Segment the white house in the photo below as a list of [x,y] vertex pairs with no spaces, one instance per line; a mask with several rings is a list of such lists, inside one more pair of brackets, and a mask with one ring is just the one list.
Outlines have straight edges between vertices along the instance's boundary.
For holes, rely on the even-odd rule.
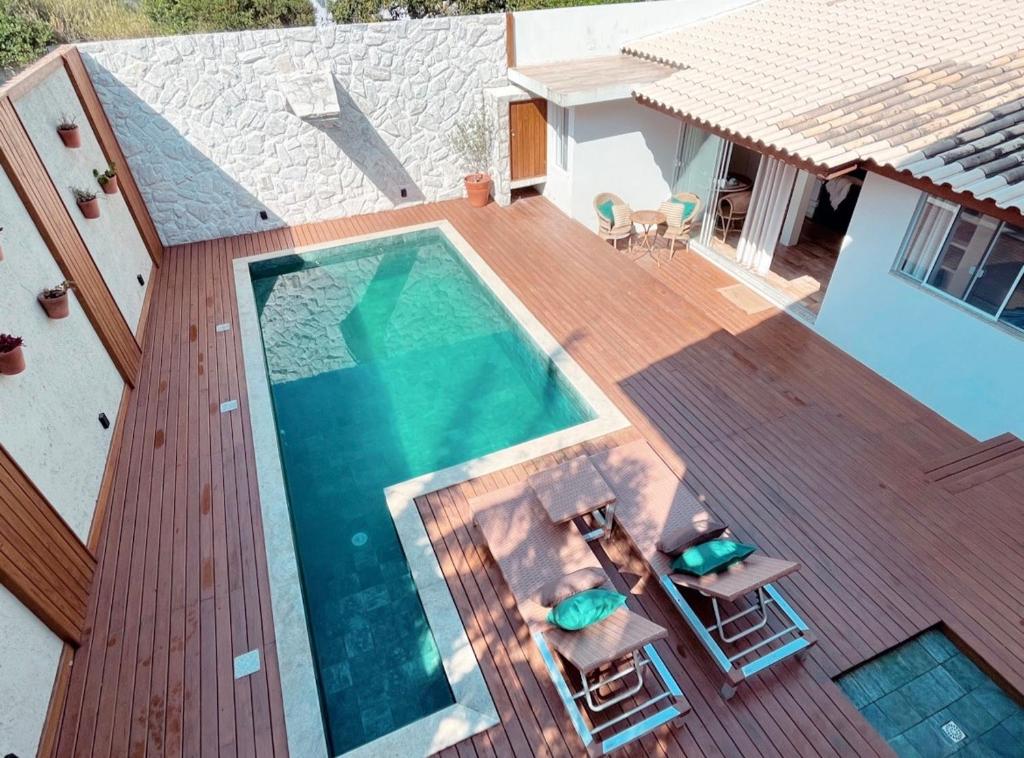
[[[904,390],[977,437],[1024,432],[1024,414],[1016,396],[1016,378],[1024,367],[1024,102],[1015,88],[1024,62],[1016,18],[994,34],[991,16],[974,12],[950,16],[921,1],[819,3],[812,0],[762,0],[663,32],[624,41],[619,52],[598,44],[571,57],[564,48],[523,45],[530,57],[509,68],[510,81],[547,101],[548,162],[533,181],[552,202],[585,225],[597,223],[592,201],[597,192],[613,192],[634,209],[655,209],[677,191],[697,194],[702,205],[692,233],[691,249],[720,265]],[[531,30],[517,18],[517,37]]]

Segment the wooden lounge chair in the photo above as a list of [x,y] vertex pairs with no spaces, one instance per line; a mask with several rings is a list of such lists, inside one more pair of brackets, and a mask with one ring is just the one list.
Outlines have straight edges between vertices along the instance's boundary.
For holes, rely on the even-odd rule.
[[594,199],[593,204],[598,221],[597,234],[606,241],[610,241],[617,250],[617,242],[623,239],[627,240],[627,250],[631,250],[633,227],[630,210],[628,214],[626,220],[616,223],[605,216],[600,207],[611,200],[613,206],[621,206],[628,209],[628,205],[619,197],[611,193],[600,193]]
[[663,238],[669,241],[669,261],[674,257],[674,250],[676,242],[682,242],[688,249],[693,222],[697,218],[702,206],[701,199],[696,194],[681,192],[673,195],[673,199],[669,201],[677,200],[681,203],[694,203],[689,213],[683,213],[678,217],[666,215],[668,221],[665,230],[662,234]]
[[[791,656],[800,657],[816,640],[809,628],[771,583],[800,569],[799,564],[791,561],[755,554],[719,573],[700,577],[673,571],[671,557],[657,549],[661,536],[682,526],[706,521],[714,517],[682,484],[646,441],[640,440],[591,456],[591,460],[616,495],[616,522],[697,636],[708,650],[728,679],[721,691],[726,700],[733,695],[738,684],[759,671]],[[715,622],[706,626],[680,588],[699,593],[710,598]],[[751,594],[754,600],[732,615],[723,617],[720,603],[734,603]],[[746,626],[734,632],[725,631],[745,619]],[[733,646],[742,640],[746,647]],[[731,646],[728,653],[722,644]]]
[[573,523],[552,524],[529,485],[525,482],[470,499],[474,518],[513,595],[550,676],[589,755],[603,755],[636,740],[664,724],[676,720],[691,708],[652,643],[666,636],[666,629],[623,607],[604,620],[578,631],[565,631],[547,622],[548,609],[540,604],[543,587],[583,568],[604,572],[599,561]]

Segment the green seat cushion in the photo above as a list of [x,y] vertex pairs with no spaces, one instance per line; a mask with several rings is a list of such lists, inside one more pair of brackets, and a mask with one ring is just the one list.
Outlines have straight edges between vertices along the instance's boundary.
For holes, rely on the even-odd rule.
[[613,208],[614,204],[612,200],[607,200],[597,206],[598,212],[612,224],[614,221],[614,217]]
[[673,197],[672,202],[683,205],[683,220],[685,221],[692,214],[696,204],[692,201],[686,201]]
[[714,539],[688,548],[673,561],[672,568],[677,571],[697,576],[702,576],[722,570],[735,563],[743,560],[757,550],[755,546],[736,542],[728,539]]
[[613,591],[598,588],[584,591],[571,596],[557,604],[548,614],[548,621],[562,629],[569,631],[577,631],[603,620],[612,614],[627,602],[625,596]]

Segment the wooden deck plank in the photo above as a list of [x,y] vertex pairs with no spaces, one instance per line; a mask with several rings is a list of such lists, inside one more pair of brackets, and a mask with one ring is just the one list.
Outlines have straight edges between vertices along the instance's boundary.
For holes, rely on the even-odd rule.
[[[56,749],[58,755],[286,755],[287,743],[232,270],[232,259],[442,219],[449,220],[623,411],[634,428],[417,499],[417,505],[503,723],[442,753],[447,756],[576,755],[582,751],[509,592],[472,521],[466,498],[510,483],[571,456],[644,436],[695,495],[765,551],[802,562],[803,570],[779,585],[818,632],[820,640],[805,663],[788,662],[758,677],[727,703],[720,699],[718,672],[655,582],[642,582],[636,557],[619,537],[597,551],[617,587],[631,593],[630,604],[671,633],[659,649],[694,707],[681,730],[664,729],[625,749],[625,755],[784,756],[890,754],[887,746],[831,682],[833,676],[941,620],[1014,687],[1024,689],[1024,641],[1019,636],[1022,549],[1009,530],[1024,525],[1017,500],[1024,477],[1015,470],[955,494],[928,480],[925,469],[973,441],[790,318],[774,310],[748,315],[716,293],[734,280],[687,250],[661,267],[616,252],[538,197],[528,197],[507,208],[473,209],[460,200],[169,248],[156,275],[139,382],[128,398],[82,645],[75,658]],[[259,648],[263,665],[257,675],[234,681],[232,658]],[[237,398],[239,410],[220,414],[219,403]]]

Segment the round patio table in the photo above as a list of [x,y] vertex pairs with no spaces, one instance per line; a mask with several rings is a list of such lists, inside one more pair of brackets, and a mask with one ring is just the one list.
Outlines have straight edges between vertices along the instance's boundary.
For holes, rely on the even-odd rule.
[[638,244],[638,248],[643,251],[643,255],[649,255],[653,258],[654,247],[657,237],[657,226],[666,222],[666,216],[659,211],[648,210],[633,211],[632,222],[642,230]]

